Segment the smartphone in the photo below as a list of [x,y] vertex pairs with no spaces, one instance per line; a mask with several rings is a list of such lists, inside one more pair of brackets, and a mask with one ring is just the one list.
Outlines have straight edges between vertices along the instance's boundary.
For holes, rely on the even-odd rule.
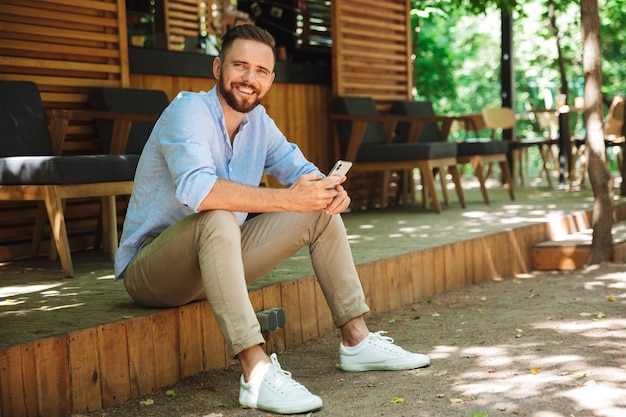
[[348,171],[349,171],[352,166],[352,162],[349,161],[339,160],[330,171],[327,176],[335,175],[341,177],[346,176]]
[[352,162],[342,160],[338,160],[327,176],[336,175],[340,177],[346,176],[352,165]]

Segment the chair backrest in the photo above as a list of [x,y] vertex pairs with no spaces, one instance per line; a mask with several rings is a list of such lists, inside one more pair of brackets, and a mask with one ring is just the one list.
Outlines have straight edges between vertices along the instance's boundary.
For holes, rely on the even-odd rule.
[[0,142],[0,157],[17,156],[44,156],[53,154],[52,144],[45,112],[38,87],[35,83],[27,81],[0,81],[0,134],[2,138]]
[[486,127],[494,132],[498,130],[504,130],[514,128],[516,125],[516,118],[513,109],[508,107],[500,107],[496,108],[483,108],[481,111]]
[[[149,90],[126,88],[107,87],[94,89],[89,96],[90,106],[95,109],[126,113],[145,114],[159,116],[169,104],[169,99],[163,90]],[[154,123],[138,122],[133,122],[125,151],[128,154],[140,154],[154,126]],[[95,126],[105,152],[109,152],[113,127],[113,121],[105,120],[96,120]]]
[[605,136],[614,136],[619,137],[623,135],[624,121],[624,98],[618,95],[616,95],[613,99],[608,111],[605,123]]
[[[336,114],[343,114],[357,116],[378,116],[379,114],[374,100],[370,97],[350,96],[335,97],[331,103],[332,112]],[[368,123],[363,139],[362,145],[382,144],[386,143],[382,124],[378,123]],[[337,127],[340,138],[341,145],[343,152],[347,148],[352,128],[352,123],[348,121],[338,121]]]
[[[395,101],[391,103],[391,113],[400,115],[419,116],[434,116],[436,115],[431,101],[424,101],[403,100],[399,101]],[[427,122],[429,123],[424,123],[418,142],[441,142],[441,132],[438,123]],[[400,122],[396,129],[396,141],[401,142],[405,142],[409,141],[409,134],[412,124]]]

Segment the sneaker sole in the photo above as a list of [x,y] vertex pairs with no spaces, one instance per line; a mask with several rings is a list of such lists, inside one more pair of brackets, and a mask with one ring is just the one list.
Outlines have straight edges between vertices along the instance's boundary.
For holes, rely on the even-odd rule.
[[347,372],[354,372],[377,371],[394,371],[409,370],[421,368],[425,367],[430,365],[430,360],[421,362],[416,362],[405,364],[400,363],[398,364],[386,364],[382,363],[362,364],[340,364],[340,369]]
[[257,409],[263,411],[281,414],[300,414],[317,411],[323,408],[323,403],[317,404],[311,404],[305,407],[300,404],[296,407],[291,408],[287,407],[282,407],[279,405],[267,405],[257,404],[253,406],[240,403],[240,408]]

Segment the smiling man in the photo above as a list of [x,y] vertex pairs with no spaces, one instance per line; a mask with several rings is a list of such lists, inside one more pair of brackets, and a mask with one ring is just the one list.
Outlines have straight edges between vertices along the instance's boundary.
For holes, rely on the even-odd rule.
[[[154,307],[170,307],[205,299],[210,303],[230,354],[239,360],[242,371],[239,401],[242,406],[285,414],[304,413],[322,408],[322,400],[291,378],[291,374],[281,369],[275,355],[268,356],[262,348],[264,341],[246,286],[307,245],[315,272],[343,340],[339,347],[340,365],[345,371],[390,370],[411,369],[429,365],[428,356],[408,352],[395,345],[390,337],[368,331],[363,315],[369,311],[353,261],[341,215],[351,202],[342,184],[346,177],[326,177],[281,133],[260,103],[274,81],[275,39],[266,31],[250,24],[232,28],[224,37],[220,56],[215,59],[213,69],[218,85],[209,92],[181,92],[159,118],[141,155],[115,264],[117,278],[123,279],[128,292],[138,304]],[[259,187],[263,173],[272,175],[289,188]],[[248,219],[248,212],[262,214]]]

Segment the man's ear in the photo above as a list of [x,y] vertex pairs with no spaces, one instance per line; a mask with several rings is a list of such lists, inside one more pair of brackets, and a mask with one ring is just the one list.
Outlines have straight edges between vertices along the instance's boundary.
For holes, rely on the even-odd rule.
[[220,70],[221,66],[221,62],[219,57],[215,57],[213,61],[213,74],[215,78],[215,79],[219,79]]

